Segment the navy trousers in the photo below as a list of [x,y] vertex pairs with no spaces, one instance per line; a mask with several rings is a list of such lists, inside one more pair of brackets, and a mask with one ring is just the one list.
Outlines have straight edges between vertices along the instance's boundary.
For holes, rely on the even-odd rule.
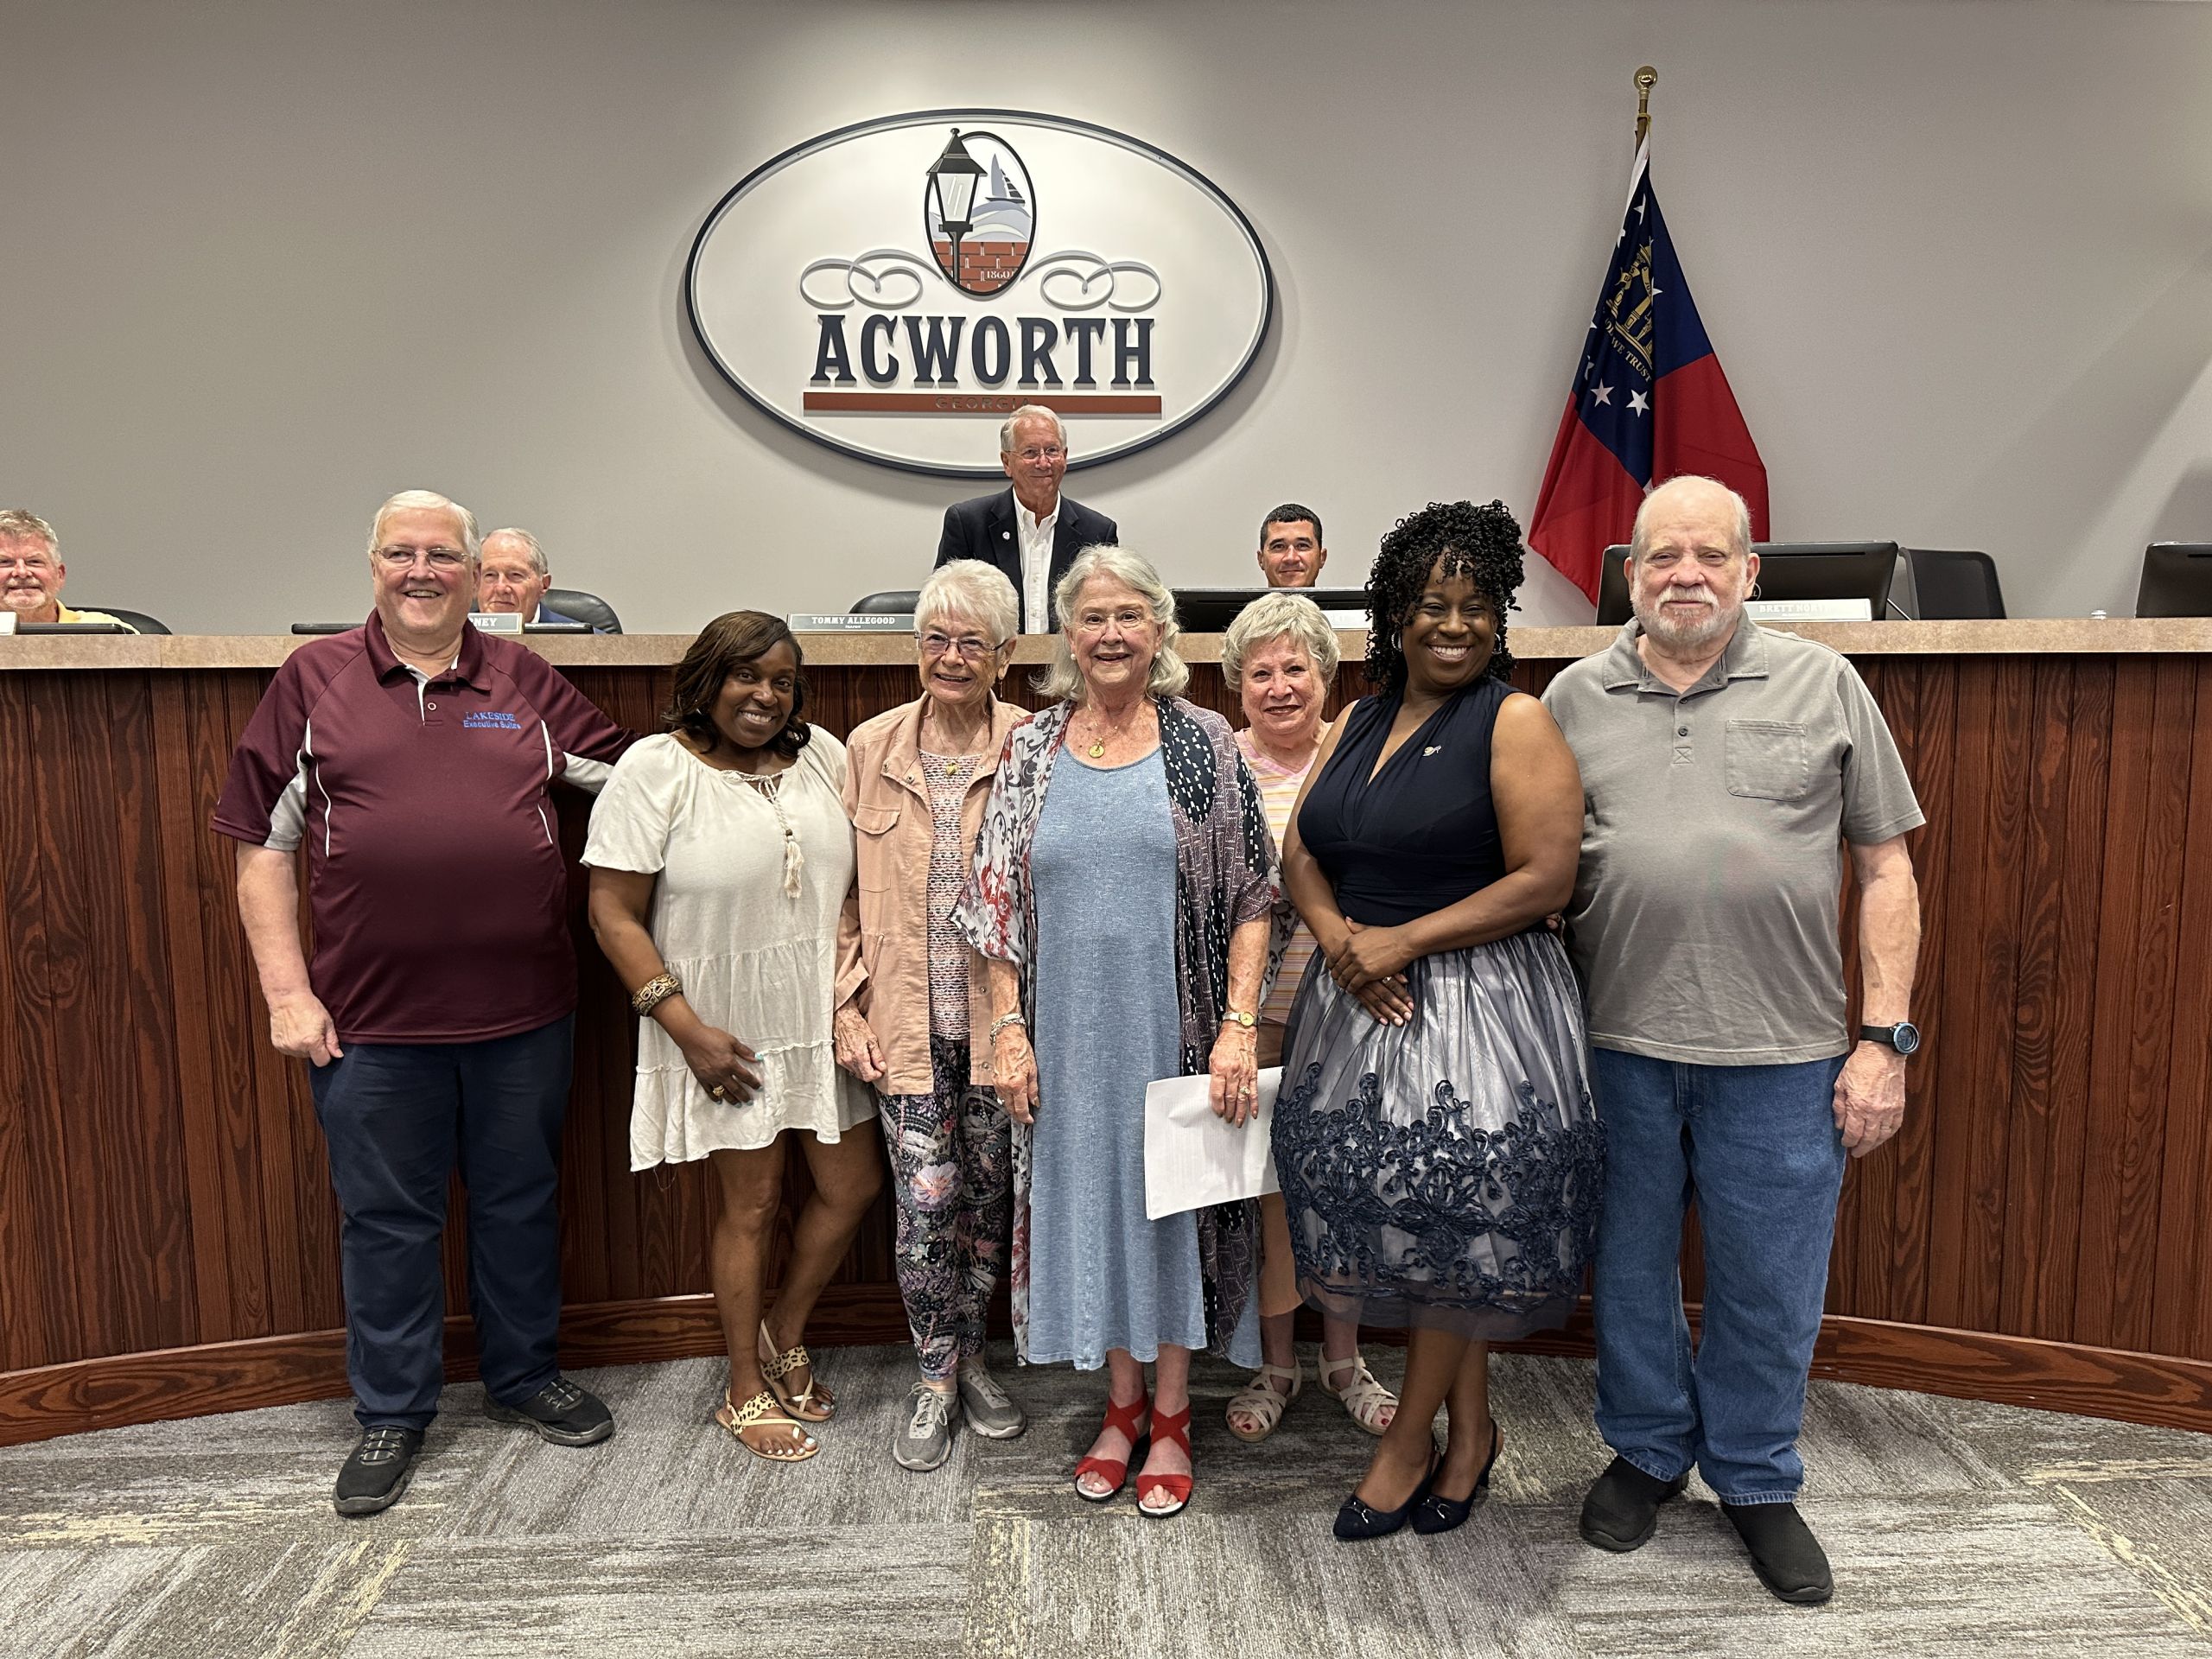
[[317,1113],[327,1141],[333,1184],[341,1211],[342,1277],[347,1318],[347,1367],[359,1423],[425,1429],[435,1416],[442,1381],[442,1237],[450,1174],[458,1166],[467,1190],[470,1307],[478,1333],[486,1394],[503,1403],[525,1400],[554,1377],[561,1294],[557,1209],[558,1157],[570,1083],[574,1014],[530,1032],[479,1042],[436,1045],[349,1044],[342,1058],[310,1071]]

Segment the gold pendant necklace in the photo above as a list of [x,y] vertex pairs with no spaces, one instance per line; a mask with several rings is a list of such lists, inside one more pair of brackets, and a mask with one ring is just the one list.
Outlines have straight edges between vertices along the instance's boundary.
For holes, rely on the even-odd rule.
[[[1094,760],[1101,758],[1106,751],[1106,733],[1104,721],[1097,716],[1093,715],[1100,731],[1085,752],[1089,757]],[[1136,718],[1141,714],[1141,704],[1138,715],[1132,716],[1123,728],[1114,731],[1113,734],[1117,736],[1125,734],[1128,726],[1133,726]]]
[[[1099,734],[1090,741],[1090,747],[1083,752],[1095,760],[1106,752],[1106,722],[1099,719]],[[1144,703],[1137,703],[1137,711],[1112,732],[1114,736],[1128,736],[1131,728],[1141,719],[1144,719]]]

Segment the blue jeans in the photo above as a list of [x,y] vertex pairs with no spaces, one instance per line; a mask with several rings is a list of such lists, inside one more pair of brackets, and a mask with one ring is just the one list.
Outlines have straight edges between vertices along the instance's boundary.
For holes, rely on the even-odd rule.
[[330,1065],[311,1069],[312,1087],[341,1213],[341,1265],[347,1322],[347,1366],[359,1423],[425,1429],[435,1416],[442,1383],[444,1289],[441,1249],[450,1177],[457,1166],[467,1192],[470,1309],[479,1334],[481,1376],[488,1395],[505,1404],[525,1400],[554,1378],[561,1289],[557,1211],[558,1156],[570,1082],[573,1014],[532,1031],[485,1041],[436,1045],[353,1044]]
[[[1809,1367],[1821,1321],[1836,1211],[1847,1157],[1832,1112],[1841,1058],[1791,1065],[1727,1066],[1682,1064],[1601,1049],[1592,1051],[1592,1084],[1607,1141],[1605,1197],[1599,1226],[1594,1300],[1598,1355],[1597,1428],[1613,1451],[1652,1478],[1669,1481],[1694,1465],[1724,1503],[1792,1503],[1803,1479],[1796,1448]],[[1706,1284],[1701,1335],[1694,1357],[1683,1308],[1678,1262],[1686,1206],[1695,1198],[1704,1241]]]

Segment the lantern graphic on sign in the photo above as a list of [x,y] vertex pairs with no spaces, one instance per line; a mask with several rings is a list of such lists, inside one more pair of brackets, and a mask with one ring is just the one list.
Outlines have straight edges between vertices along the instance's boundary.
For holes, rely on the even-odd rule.
[[1012,147],[993,132],[955,129],[925,175],[924,207],[925,232],[938,268],[958,289],[980,298],[995,295],[1015,281],[1027,264],[1033,241],[1034,210],[1029,175]]

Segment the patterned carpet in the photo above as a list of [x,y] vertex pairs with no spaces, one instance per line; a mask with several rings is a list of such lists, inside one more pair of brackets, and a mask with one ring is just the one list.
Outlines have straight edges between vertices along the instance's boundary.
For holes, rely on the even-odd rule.
[[[404,1503],[368,1522],[335,1517],[327,1490],[353,1433],[342,1402],[156,1425],[0,1451],[0,1654],[155,1656],[1314,1656],[1316,1659],[1422,1659],[1430,1655],[2126,1656],[2212,1654],[2212,1438],[1835,1384],[1815,1384],[1806,1430],[1807,1513],[1832,1553],[1840,1592],[1825,1609],[1787,1609],[1761,1590],[1709,1496],[1695,1483],[1643,1550],[1620,1557],[1587,1548],[1573,1533],[1580,1493],[1605,1459],[1589,1421],[1592,1374],[1582,1362],[1501,1357],[1494,1392],[1506,1437],[1491,1503],[1455,1535],[1340,1547],[1328,1528],[1371,1444],[1310,1386],[1270,1442],[1244,1448],[1219,1423],[1237,1373],[1202,1364],[1194,1507],[1168,1523],[1075,1502],[1066,1478],[1095,1426],[1103,1379],[999,1364],[1033,1422],[1011,1443],[964,1436],[943,1471],[914,1476],[890,1463],[887,1440],[912,1371],[903,1350],[831,1350],[822,1368],[845,1402],[812,1464],[779,1470],[752,1459],[707,1424],[722,1370],[704,1360],[579,1374],[614,1407],[618,1435],[601,1448],[564,1451],[484,1420],[474,1386],[454,1386]],[[1398,1356],[1378,1347],[1370,1356],[1387,1380]]]

